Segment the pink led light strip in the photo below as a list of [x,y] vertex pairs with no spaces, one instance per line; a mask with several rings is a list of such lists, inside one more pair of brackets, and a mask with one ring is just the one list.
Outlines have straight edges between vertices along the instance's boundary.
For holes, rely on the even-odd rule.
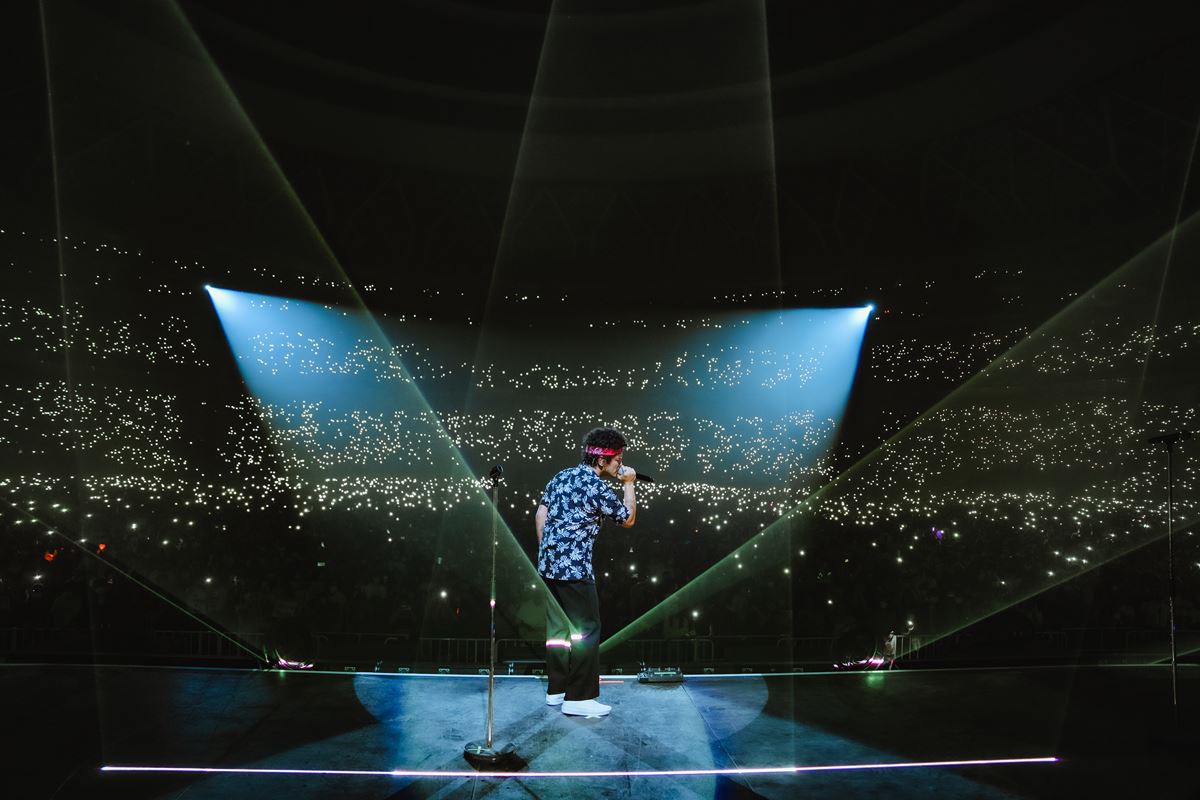
[[257,768],[156,767],[152,766],[103,766],[101,772],[149,772],[293,775],[327,775],[369,777],[442,778],[519,778],[620,777],[750,775],[866,770],[1058,763],[1060,759],[1056,757],[1023,758],[867,763],[862,764],[728,768],[677,770],[583,771],[537,772],[492,772],[468,770],[341,770]]

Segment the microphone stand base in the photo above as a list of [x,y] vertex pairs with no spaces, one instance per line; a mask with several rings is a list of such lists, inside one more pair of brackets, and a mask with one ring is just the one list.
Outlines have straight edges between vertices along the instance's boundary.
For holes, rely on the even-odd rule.
[[509,743],[504,744],[494,743],[489,747],[485,741],[477,741],[466,744],[463,754],[465,759],[473,764],[496,765],[515,757],[515,749],[513,744]]

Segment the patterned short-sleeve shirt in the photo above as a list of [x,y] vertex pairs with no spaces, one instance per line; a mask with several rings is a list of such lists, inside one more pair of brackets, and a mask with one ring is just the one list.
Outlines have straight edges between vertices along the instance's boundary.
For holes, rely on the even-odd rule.
[[622,524],[630,517],[629,511],[611,488],[588,466],[582,464],[559,472],[546,486],[541,502],[548,510],[538,557],[538,571],[545,578],[561,580],[594,580],[592,561],[593,544],[603,518],[608,517]]

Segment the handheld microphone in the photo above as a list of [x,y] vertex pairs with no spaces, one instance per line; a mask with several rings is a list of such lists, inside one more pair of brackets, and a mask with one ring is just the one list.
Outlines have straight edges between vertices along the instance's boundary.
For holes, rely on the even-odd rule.
[[655,482],[653,478],[648,475],[641,473],[635,473],[637,482],[651,483]]

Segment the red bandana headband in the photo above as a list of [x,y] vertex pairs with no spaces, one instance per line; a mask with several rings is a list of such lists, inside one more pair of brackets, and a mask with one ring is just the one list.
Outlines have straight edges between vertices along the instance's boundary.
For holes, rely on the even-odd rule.
[[596,456],[613,457],[621,454],[624,448],[613,449],[593,446],[586,447],[586,454],[592,456]]

